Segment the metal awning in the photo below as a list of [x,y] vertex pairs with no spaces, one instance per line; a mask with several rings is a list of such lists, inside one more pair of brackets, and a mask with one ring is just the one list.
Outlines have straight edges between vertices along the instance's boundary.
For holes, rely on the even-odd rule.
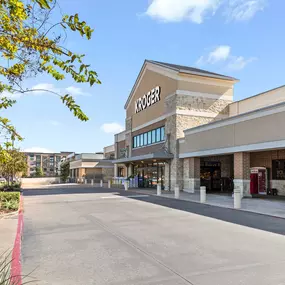
[[164,160],[169,160],[173,158],[174,156],[174,155],[164,151],[158,151],[160,152],[151,153],[143,155],[130,157],[126,158],[123,158],[112,161],[114,164],[125,163],[133,162],[137,161],[152,160],[154,159],[159,160],[159,159]]

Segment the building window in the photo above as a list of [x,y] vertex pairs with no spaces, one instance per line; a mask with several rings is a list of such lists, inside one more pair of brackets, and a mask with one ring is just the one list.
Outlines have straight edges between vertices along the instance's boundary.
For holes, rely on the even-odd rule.
[[161,140],[164,141],[165,139],[165,127],[162,127],[161,130]]
[[148,144],[147,137],[147,133],[144,133],[144,145],[147,145]]
[[161,142],[165,140],[165,127],[161,127],[145,133],[143,133],[133,137],[133,148],[136,148],[153,144]]
[[144,141],[143,140],[144,138],[142,133],[140,136],[140,145],[143,146],[144,146]]
[[156,140],[157,142],[161,141],[161,128],[158,128],[156,131]]
[[272,163],[272,179],[275,180],[285,180],[285,160],[273,160]]
[[152,144],[155,143],[156,143],[156,130],[152,130]]
[[147,134],[148,138],[148,145],[152,144],[151,143],[151,132],[150,130]]

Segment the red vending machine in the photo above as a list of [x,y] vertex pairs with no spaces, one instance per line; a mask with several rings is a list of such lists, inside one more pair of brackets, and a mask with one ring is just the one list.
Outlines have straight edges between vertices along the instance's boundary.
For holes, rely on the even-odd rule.
[[254,194],[258,194],[265,195],[267,194],[267,190],[266,188],[267,182],[266,184],[267,179],[266,168],[262,167],[253,167],[255,168],[251,168],[250,183],[250,191],[251,195]]

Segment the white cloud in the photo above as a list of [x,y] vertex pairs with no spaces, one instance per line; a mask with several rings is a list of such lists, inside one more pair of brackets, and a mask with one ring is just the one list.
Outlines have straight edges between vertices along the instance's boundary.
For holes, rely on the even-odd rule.
[[231,48],[230,46],[222,45],[220,46],[219,46],[212,51],[206,56],[202,56],[198,59],[197,64],[198,65],[202,65],[207,63],[212,64],[214,64],[218,62],[227,60],[230,54]]
[[50,124],[54,126],[58,126],[62,124],[61,123],[55,120],[50,120],[49,123]]
[[224,45],[218,47],[211,51],[206,55],[202,56],[197,60],[196,65],[200,66],[205,65],[210,65],[208,64],[215,65],[213,64],[223,63],[225,66],[225,68],[231,70],[236,71],[240,70],[244,68],[250,63],[258,59],[254,57],[252,57],[247,59],[242,56],[239,56],[231,55],[231,47],[229,46]]
[[153,18],[166,22],[179,22],[184,20],[188,20],[198,24],[202,23],[207,15],[214,15],[217,10],[220,9],[224,11],[224,15],[226,16],[228,20],[242,21],[251,19],[258,11],[262,11],[265,7],[268,0],[152,0],[145,14]]
[[267,4],[267,0],[228,0],[228,5],[225,13],[229,20],[244,21],[248,20],[255,16],[256,12],[263,11]]
[[112,133],[114,134],[122,132],[124,130],[123,126],[122,126],[118,123],[114,122],[112,123],[106,123],[101,126],[101,130],[105,132],[106,133]]
[[199,24],[203,22],[203,19],[206,13],[211,12],[214,14],[219,4],[220,0],[153,0],[147,9],[146,14],[151,17],[167,22],[178,22],[184,20],[189,20]]
[[7,97],[5,98],[15,99],[20,98],[22,95],[22,93],[15,93],[17,92],[13,93],[6,91],[5,91],[0,94],[0,98]]
[[16,92],[12,93],[5,91],[4,92],[0,94],[0,97],[5,97],[9,98],[14,99],[20,98],[21,96],[40,95],[45,95],[43,94],[52,95],[55,93],[61,95],[69,94],[73,96],[89,96],[91,95],[85,92],[80,88],[79,87],[71,86],[64,88],[58,88],[53,85],[55,84],[47,83],[39,83],[27,89],[31,90],[35,90],[34,91],[22,93]]
[[29,89],[34,90],[36,90],[30,93],[42,94],[49,93],[51,93],[47,91],[49,91],[57,93],[61,92],[60,91],[60,89],[56,88],[55,87],[53,84],[47,83],[40,83],[36,85],[35,85],[31,88]]
[[91,95],[85,92],[83,92],[83,90],[81,88],[72,86],[70,86],[64,89],[70,94],[76,96],[81,96],[79,95],[85,96],[89,96]]
[[231,70],[241,70],[245,68],[248,64],[258,59],[254,57],[247,59],[246,59],[242,56],[232,56],[228,64],[227,68]]
[[32,148],[28,148],[24,149],[24,152],[28,152],[43,153],[53,153],[55,152],[51,150],[46,148],[38,147],[30,147]]

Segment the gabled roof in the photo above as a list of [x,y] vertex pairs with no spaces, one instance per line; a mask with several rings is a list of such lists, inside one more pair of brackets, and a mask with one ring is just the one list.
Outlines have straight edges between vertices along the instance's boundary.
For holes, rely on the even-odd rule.
[[174,64],[150,60],[145,60],[145,61],[142,67],[134,85],[130,94],[125,104],[125,109],[126,109],[131,99],[137,85],[145,67],[147,63],[150,63],[167,69],[175,71],[179,73],[183,73],[200,76],[208,77],[225,80],[238,82],[236,81],[239,81],[235,78],[215,73],[200,69],[187,66],[185,66]]
[[237,81],[235,78],[215,73],[200,69],[187,66],[179,65],[175,64],[167,63],[157,61],[149,60],[145,60],[148,62],[158,65],[174,70],[178,72],[196,75],[202,75],[209,77],[218,78],[226,80],[230,80]]

